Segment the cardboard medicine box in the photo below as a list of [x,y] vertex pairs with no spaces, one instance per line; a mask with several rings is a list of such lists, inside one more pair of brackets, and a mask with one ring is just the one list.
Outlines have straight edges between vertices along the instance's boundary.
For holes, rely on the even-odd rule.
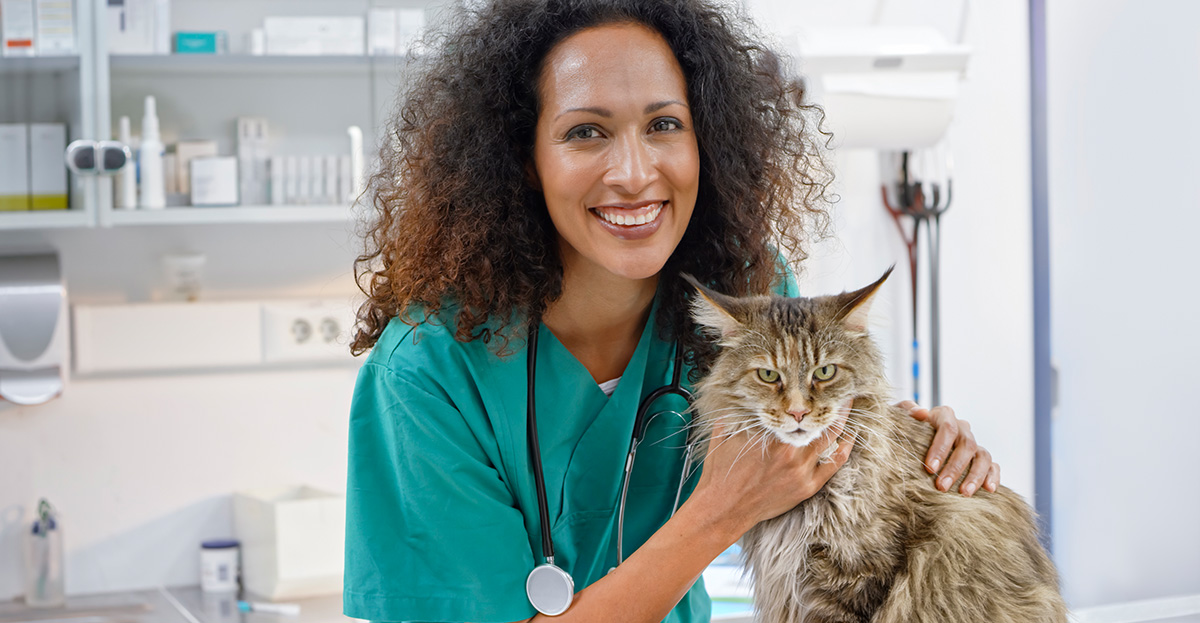
[[0,124],[0,163],[4,163],[0,168],[0,211],[26,211],[30,209],[28,144],[29,140],[28,126],[24,124]]
[[64,155],[67,143],[67,134],[66,125],[61,123],[34,123],[29,125],[29,177],[30,208],[34,210],[64,210],[68,208],[68,181]]

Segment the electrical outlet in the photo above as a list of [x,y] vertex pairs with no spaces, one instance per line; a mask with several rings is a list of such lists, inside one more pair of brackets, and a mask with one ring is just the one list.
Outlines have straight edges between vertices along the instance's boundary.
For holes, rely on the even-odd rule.
[[355,315],[348,301],[340,299],[263,303],[262,308],[263,362],[302,362],[349,361],[353,359],[349,351],[350,333],[354,325]]

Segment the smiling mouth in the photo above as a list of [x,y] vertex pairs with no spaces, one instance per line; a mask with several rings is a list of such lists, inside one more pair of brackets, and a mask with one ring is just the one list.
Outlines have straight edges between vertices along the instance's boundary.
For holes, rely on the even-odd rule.
[[592,208],[591,211],[609,224],[624,227],[634,227],[654,222],[659,216],[668,201],[661,201],[634,208],[623,208],[604,206]]

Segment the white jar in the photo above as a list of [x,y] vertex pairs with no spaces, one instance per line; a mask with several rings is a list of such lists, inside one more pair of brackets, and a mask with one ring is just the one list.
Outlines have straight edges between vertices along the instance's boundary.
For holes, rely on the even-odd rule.
[[233,592],[238,590],[239,565],[239,544],[237,540],[212,540],[203,542],[201,552],[201,585],[202,591],[212,593]]

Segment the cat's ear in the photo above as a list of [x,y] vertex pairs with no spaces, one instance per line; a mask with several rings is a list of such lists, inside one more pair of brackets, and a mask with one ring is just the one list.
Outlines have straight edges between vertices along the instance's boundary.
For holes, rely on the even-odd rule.
[[866,331],[869,311],[875,294],[890,275],[895,266],[893,265],[875,282],[861,289],[851,292],[847,292],[834,297],[839,310],[838,318],[846,328],[855,331]]
[[739,306],[735,298],[714,291],[704,286],[689,274],[684,273],[680,275],[689,283],[697,289],[698,295],[694,298],[691,306],[692,316],[696,323],[723,339],[731,338],[741,330],[743,325],[736,315]]

